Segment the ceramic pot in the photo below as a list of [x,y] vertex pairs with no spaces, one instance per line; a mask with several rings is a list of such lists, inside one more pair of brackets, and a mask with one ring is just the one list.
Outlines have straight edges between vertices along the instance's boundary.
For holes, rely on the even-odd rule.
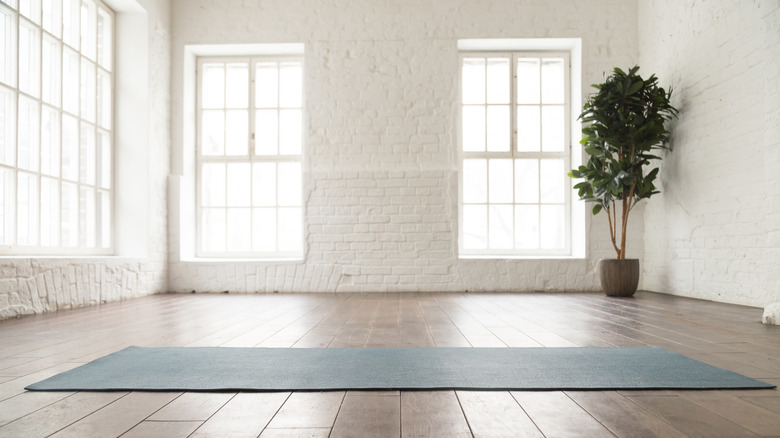
[[599,272],[602,288],[607,296],[620,297],[630,297],[634,295],[637,289],[639,280],[639,259],[626,259],[622,260],[612,259],[603,259],[599,261]]

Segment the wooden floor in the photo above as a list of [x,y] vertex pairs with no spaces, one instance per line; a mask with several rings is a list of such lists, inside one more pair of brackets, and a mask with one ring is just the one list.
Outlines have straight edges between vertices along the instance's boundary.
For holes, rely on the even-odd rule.
[[371,294],[161,295],[47,315],[0,321],[0,436],[155,437],[217,436],[278,437],[418,437],[437,436],[522,437],[653,437],[735,437],[780,436],[780,391],[771,390],[687,391],[494,392],[447,391],[421,392],[226,393],[60,392],[24,392],[25,386],[128,346],[330,347],[500,347],[659,346],[701,361],[780,385],[780,327],[762,326],[760,309],[678,298],[642,292],[633,299],[611,299],[595,294]]

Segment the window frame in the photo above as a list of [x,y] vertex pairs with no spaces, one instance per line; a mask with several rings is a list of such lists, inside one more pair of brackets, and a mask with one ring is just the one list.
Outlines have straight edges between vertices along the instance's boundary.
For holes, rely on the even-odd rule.
[[[306,250],[305,227],[305,209],[303,191],[303,178],[306,158],[305,149],[305,64],[303,55],[291,54],[273,55],[225,56],[196,56],[195,130],[195,231],[195,257],[211,259],[245,259],[283,261],[294,260],[302,260]],[[204,208],[202,200],[203,188],[203,164],[212,162],[221,163],[247,163],[251,166],[255,163],[299,163],[301,168],[301,190],[299,207],[301,228],[300,232],[301,246],[299,251],[233,251],[211,252],[203,250],[202,213]],[[244,62],[248,64],[249,80],[247,108],[248,114],[248,155],[203,155],[202,121],[203,109],[201,103],[203,99],[202,93],[203,65],[210,63],[227,63]],[[298,155],[269,155],[257,154],[255,150],[256,135],[255,129],[256,112],[265,108],[256,108],[255,100],[256,78],[256,65],[262,62],[300,62],[302,71],[301,84],[301,149]],[[276,245],[279,245],[278,224],[280,204],[275,205],[277,217]],[[251,205],[252,191],[252,179],[250,175],[250,204],[248,209],[252,210],[259,207]],[[251,240],[253,223],[250,215],[250,229],[248,233]],[[277,171],[276,177],[278,194],[278,185],[279,175]],[[227,198],[227,182],[224,192]],[[218,208],[231,208],[226,205]],[[278,110],[285,108],[277,106]]]
[[[0,257],[81,256],[109,256],[115,254],[116,236],[115,232],[116,216],[116,174],[115,170],[116,154],[116,12],[102,0],[89,0],[94,6],[94,47],[91,53],[84,52],[82,46],[83,39],[81,21],[83,1],[79,0],[77,9],[79,18],[77,46],[73,47],[66,41],[64,21],[65,11],[60,3],[58,21],[54,26],[59,36],[44,28],[43,6],[39,0],[36,5],[36,19],[29,18],[21,12],[19,2],[0,0],[0,8],[12,15],[12,40],[14,65],[11,69],[10,83],[0,82],[0,88],[9,91],[14,101],[12,105],[14,133],[11,138],[15,152],[14,166],[0,163],[0,168],[12,171],[12,192],[10,225],[4,225],[13,236],[11,244],[0,244]],[[37,148],[37,170],[29,170],[19,166],[18,158],[19,120],[19,106],[20,96],[33,101],[37,106],[38,143]],[[37,230],[37,240],[35,245],[19,245],[19,219],[18,186],[19,172],[33,175],[37,181],[37,209],[35,223]],[[37,96],[20,89],[20,29],[22,21],[27,26],[33,26],[37,35]],[[54,180],[57,186],[59,231],[57,246],[42,246],[42,202],[43,178]],[[59,171],[56,176],[43,173],[43,116],[46,109],[56,113],[59,142],[58,158]],[[63,183],[72,184],[76,189],[78,212],[75,226],[79,242],[77,246],[63,246],[63,214],[62,191]],[[77,128],[76,179],[71,179],[63,175],[63,114],[75,119]],[[46,40],[54,42],[58,48],[57,64],[59,77],[57,93],[52,102],[44,100],[44,44]],[[75,91],[77,103],[76,113],[64,108],[64,53],[66,49],[75,53],[79,88]],[[81,245],[81,188],[90,189],[94,197],[92,223],[94,227],[94,246]],[[83,124],[88,124],[94,134],[94,161],[85,165],[94,167],[94,182],[81,181],[81,134]],[[84,114],[82,108],[81,83],[84,60],[90,62],[94,72],[92,87],[95,99],[89,103],[94,106],[91,117]],[[100,96],[98,91],[101,74],[109,76],[110,94],[110,115],[105,128],[98,119]],[[106,55],[98,50],[99,33],[98,22],[101,13],[110,20],[110,57],[104,62],[100,62],[101,57]],[[98,142],[101,133],[106,133],[110,144],[108,150],[110,154],[108,188],[102,187],[100,182],[102,165]],[[100,207],[100,197],[103,192],[108,193],[108,231],[109,245],[102,247],[103,219]]]
[[[465,159],[486,159],[487,187],[489,191],[489,159],[512,159],[513,185],[515,168],[514,160],[523,158],[534,159],[555,158],[564,160],[564,171],[571,168],[572,159],[571,70],[571,52],[566,50],[459,50],[458,65],[458,106],[457,129],[458,193],[458,257],[463,259],[474,258],[533,258],[572,257],[572,199],[571,182],[564,172],[561,177],[566,179],[563,185],[564,199],[564,247],[557,249],[542,249],[541,244],[541,228],[538,229],[540,244],[538,249],[490,249],[490,217],[486,215],[486,249],[467,249],[464,245],[464,194],[463,167]],[[540,150],[535,152],[517,151],[517,107],[522,104],[517,103],[517,59],[526,58],[564,58],[564,150],[559,152],[543,152],[540,142]],[[509,151],[488,151],[486,146],[485,151],[476,152],[463,150],[463,61],[467,58],[487,58],[491,57],[510,59],[509,77],[510,81],[510,147]],[[514,200],[510,203],[490,203],[489,197],[484,204],[489,212],[489,205],[512,205],[514,219],[514,206],[523,205]],[[528,205],[542,205],[541,192],[537,203]],[[527,104],[543,107],[541,99],[538,104]],[[538,218],[541,224],[541,211]],[[538,184],[540,192],[542,184]],[[515,230],[514,224],[512,228],[513,234]],[[542,121],[540,117],[540,131]]]

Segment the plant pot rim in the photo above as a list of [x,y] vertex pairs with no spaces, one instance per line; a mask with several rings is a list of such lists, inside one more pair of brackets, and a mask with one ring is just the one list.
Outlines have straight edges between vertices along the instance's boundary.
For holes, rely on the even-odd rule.
[[602,261],[619,261],[617,262],[624,261],[637,261],[640,259],[636,258],[617,259],[615,258],[603,258],[599,260]]

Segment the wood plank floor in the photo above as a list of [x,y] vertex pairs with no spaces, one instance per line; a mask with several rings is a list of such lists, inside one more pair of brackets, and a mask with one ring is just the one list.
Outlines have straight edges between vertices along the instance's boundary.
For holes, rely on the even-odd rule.
[[659,346],[701,361],[775,384],[780,384],[780,327],[761,325],[759,309],[640,292],[634,299],[610,299],[599,294],[378,294],[160,295],[57,313],[0,321],[0,436],[19,437],[69,436],[82,437],[208,437],[426,437],[430,436],[479,437],[757,437],[780,437],[780,392],[776,390],[698,391],[577,391],[527,392],[424,391],[263,393],[25,392],[24,386],[129,346],[334,347],[508,347]]

